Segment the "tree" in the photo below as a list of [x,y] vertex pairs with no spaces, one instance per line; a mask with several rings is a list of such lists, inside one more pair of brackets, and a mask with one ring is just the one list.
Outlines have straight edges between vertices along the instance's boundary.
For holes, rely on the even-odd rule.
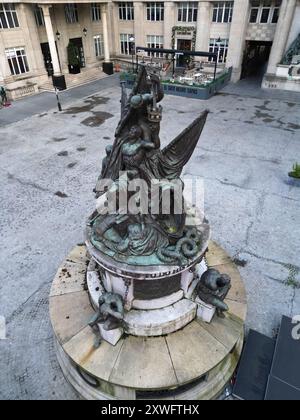
[[80,67],[80,56],[78,48],[71,42],[69,42],[69,44],[67,48],[68,54],[68,62],[70,66],[76,67]]

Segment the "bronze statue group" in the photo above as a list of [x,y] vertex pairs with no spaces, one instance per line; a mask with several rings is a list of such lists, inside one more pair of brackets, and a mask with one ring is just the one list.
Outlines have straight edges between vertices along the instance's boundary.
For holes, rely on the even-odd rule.
[[[120,196],[123,190],[128,188],[127,180],[143,180],[146,187],[140,191],[140,202],[148,201],[150,208],[153,204],[153,200],[148,200],[148,191],[152,191],[152,185],[154,181],[164,181],[164,190],[170,188],[171,208],[176,206],[176,196],[172,194],[174,182],[179,180],[184,166],[190,159],[197,145],[207,117],[207,110],[203,113],[165,148],[161,151],[160,144],[160,125],[162,118],[162,107],[158,104],[164,98],[164,90],[159,78],[156,74],[148,73],[145,67],[141,67],[131,94],[128,98],[123,85],[121,105],[121,119],[117,128],[114,144],[106,149],[107,155],[104,159],[101,173],[95,190],[97,199],[101,199],[104,193],[103,180],[110,180],[113,184],[108,193],[108,198],[116,192]],[[201,242],[201,236],[196,228],[191,228],[186,225],[186,215],[184,211],[180,214],[171,212],[154,214],[147,206],[146,211],[141,214],[120,209],[108,215],[94,213],[90,219],[91,233],[91,242],[99,251],[109,254],[113,253],[115,258],[123,261],[125,257],[131,257],[136,265],[167,264],[178,264],[182,266],[186,265],[190,259],[196,256]],[[130,197],[136,195],[128,193],[128,202],[132,201]]]

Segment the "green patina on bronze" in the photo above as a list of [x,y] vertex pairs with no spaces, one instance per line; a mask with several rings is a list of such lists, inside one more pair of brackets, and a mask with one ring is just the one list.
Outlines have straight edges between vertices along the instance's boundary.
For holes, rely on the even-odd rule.
[[223,313],[229,310],[228,305],[224,301],[228,294],[231,288],[231,278],[226,274],[221,274],[217,269],[210,268],[203,274],[197,287],[196,292],[200,299],[204,302],[215,307],[216,307],[218,317],[224,317]]
[[300,164],[296,163],[293,165],[293,169],[289,174],[289,176],[293,178],[300,179]]
[[[191,157],[197,145],[206,121],[208,112],[206,111],[168,145],[165,149],[161,150],[160,133],[160,125],[162,118],[162,108],[159,104],[165,95],[159,77],[155,74],[149,74],[143,65],[139,71],[132,92],[128,98],[124,83],[122,83],[121,118],[116,131],[114,144],[106,149],[106,156],[103,160],[101,173],[95,191],[98,202],[117,202],[117,208],[108,214],[100,214],[99,209],[89,218],[90,240],[95,248],[117,261],[131,265],[162,265],[185,266],[192,259],[197,257],[207,236],[197,228],[197,224],[191,223],[190,215],[184,211],[179,214],[174,210],[179,203],[185,209],[183,195],[178,196],[174,191],[175,182],[183,191],[184,185],[180,178],[184,167]],[[170,194],[171,204],[168,215],[161,211],[154,214],[150,207],[153,203],[152,189],[153,183],[158,181],[163,191]],[[140,203],[141,210],[137,215],[123,208],[121,197],[126,193],[126,204],[133,200]],[[136,192],[128,192],[129,182],[142,180],[143,184]],[[110,186],[104,188],[103,180],[111,180]],[[157,202],[162,205],[160,195]],[[189,215],[189,223],[186,222]]]
[[97,313],[93,317],[89,323],[89,325],[93,330],[96,336],[94,346],[97,349],[100,345],[102,340],[98,325],[101,324],[106,331],[110,331],[123,326],[124,312],[124,303],[122,298],[119,294],[105,292],[101,295],[98,302],[99,308]]

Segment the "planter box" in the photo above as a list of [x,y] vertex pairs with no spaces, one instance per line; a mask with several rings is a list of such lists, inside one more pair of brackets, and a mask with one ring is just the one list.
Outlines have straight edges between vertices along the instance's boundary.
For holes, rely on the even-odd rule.
[[106,63],[105,61],[102,66],[103,66],[102,69],[103,67],[103,72],[108,75],[113,75],[114,73],[114,66],[112,62]]
[[[205,87],[190,86],[172,83],[163,82],[163,87],[166,94],[172,95],[203,100],[206,100],[210,98],[216,93],[222,89],[223,87],[227,85],[231,78],[232,69],[230,68],[227,73],[222,75],[209,85]],[[121,76],[121,80],[126,81],[126,88],[132,88],[135,82],[135,75],[128,73],[123,73]]]
[[192,87],[191,85],[190,87],[182,85],[172,84],[163,84],[164,89],[165,93],[172,95],[185,97],[198,99],[205,100],[209,99],[215,92],[213,89],[208,87],[204,88]]
[[79,74],[81,71],[80,66],[75,66],[69,65],[68,67],[70,75],[71,74]]
[[59,90],[62,91],[67,89],[65,77],[66,76],[63,75],[59,76],[52,76],[53,86]]

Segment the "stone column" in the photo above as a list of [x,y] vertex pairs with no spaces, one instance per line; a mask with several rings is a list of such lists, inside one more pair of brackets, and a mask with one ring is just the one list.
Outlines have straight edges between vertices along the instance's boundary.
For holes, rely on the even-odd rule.
[[172,49],[172,28],[175,26],[176,22],[177,5],[176,3],[167,1],[164,4],[165,11],[164,16],[164,48],[168,49]]
[[135,43],[136,47],[145,47],[146,45],[146,40],[144,34],[144,28],[143,24],[144,20],[144,8],[146,4],[147,3],[138,2],[134,2],[134,31]]
[[268,65],[267,74],[276,74],[276,70],[277,66],[281,61],[286,50],[289,35],[295,11],[297,0],[283,0],[282,3],[280,13],[279,20],[277,24],[276,31],[271,52]]
[[240,80],[242,68],[244,50],[245,48],[245,41],[249,20],[249,12],[250,4],[249,0],[235,0],[234,5],[233,15],[230,34],[228,55],[227,62],[227,67],[233,67],[232,77],[232,81],[236,82]]
[[103,31],[104,51],[104,55],[105,63],[109,63],[110,61],[110,53],[109,44],[108,25],[108,15],[107,6],[106,4],[101,6],[101,18],[103,27]]
[[118,3],[113,2],[108,4],[108,20],[110,23],[110,32],[109,30],[110,38],[110,55],[116,56],[118,53],[119,47],[118,49],[119,43],[119,27],[118,16],[119,12]]
[[206,52],[209,50],[210,32],[210,28],[212,20],[212,3],[208,1],[204,0],[200,0],[198,3],[198,11],[197,30],[196,47],[196,51],[202,51]]
[[54,75],[61,75],[61,71],[56,45],[54,32],[51,19],[50,12],[51,5],[40,5],[43,11],[47,36],[48,41],[49,45],[53,68],[54,72]]

